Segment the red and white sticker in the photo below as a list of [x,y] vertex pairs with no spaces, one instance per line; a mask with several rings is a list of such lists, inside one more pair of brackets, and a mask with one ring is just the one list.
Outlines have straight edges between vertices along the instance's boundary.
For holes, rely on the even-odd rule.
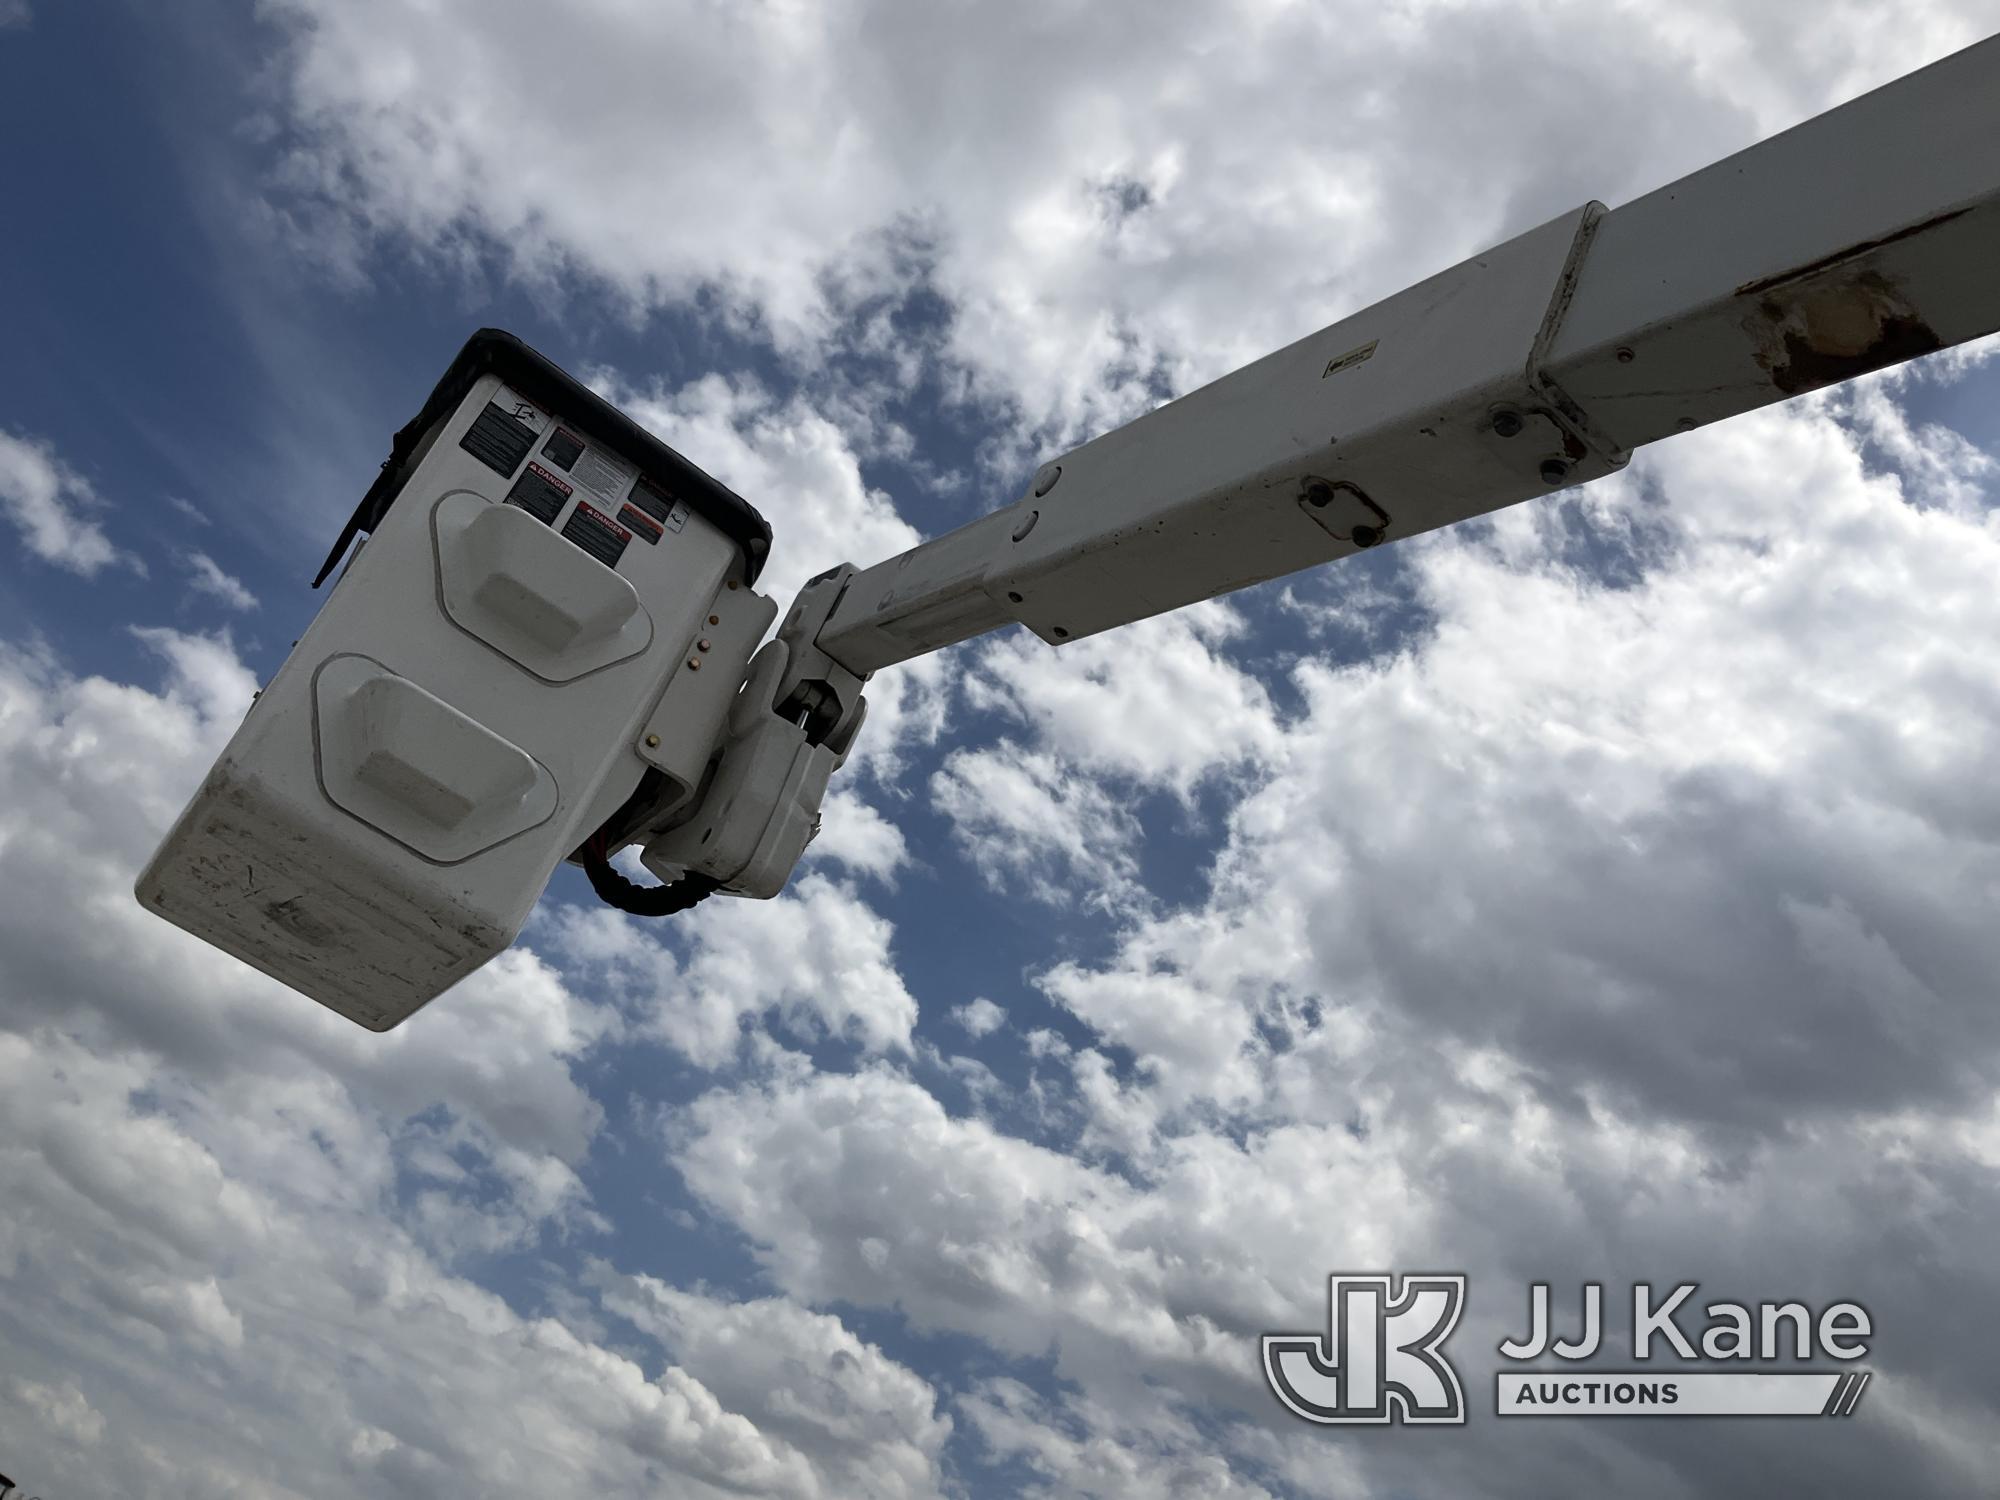
[[627,503],[621,506],[617,520],[650,544],[657,544],[665,534],[661,523]]
[[595,508],[585,501],[579,501],[575,514],[584,516],[616,533],[621,538],[629,542],[631,534],[627,528]]
[[530,471],[557,489],[566,497],[573,494],[573,486],[568,482],[537,463],[531,461],[527,467]]

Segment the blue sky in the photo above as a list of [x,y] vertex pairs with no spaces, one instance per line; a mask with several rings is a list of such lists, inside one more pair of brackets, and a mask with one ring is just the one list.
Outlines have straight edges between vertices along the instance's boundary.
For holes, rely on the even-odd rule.
[[[1997,381],[1989,344],[1661,445],[1601,485],[1053,652],[1017,632],[883,674],[810,861],[777,902],[711,902],[693,922],[632,923],[562,871],[518,949],[387,1038],[366,1035],[137,910],[132,876],[316,607],[310,576],[401,426],[473,327],[505,326],[602,389],[773,519],[772,594],[843,558],[863,566],[1013,499],[1042,458],[1591,196],[1615,204],[1994,31],[1992,4],[1596,6],[706,6],[0,1],[0,270],[10,291],[0,386],[0,1159],[0,1467],[41,1493],[1329,1496],[1769,1493],[1776,1472],[1824,1492],[1964,1493],[2000,1459],[1979,1313],[2000,1302],[1982,1247],[1999,1224],[1994,810]],[[1255,1336],[1323,1316],[1325,1274],[1344,1266],[1463,1268],[1476,1288],[1460,1349],[1515,1334],[1526,1281],[1698,1279],[1721,1295],[1868,1303],[1881,1329],[1866,1417],[1836,1431],[1738,1423],[1692,1440],[1642,1424],[1337,1435],[1298,1424],[1261,1387]],[[1296,84],[1304,55],[1367,82],[1321,94]]]

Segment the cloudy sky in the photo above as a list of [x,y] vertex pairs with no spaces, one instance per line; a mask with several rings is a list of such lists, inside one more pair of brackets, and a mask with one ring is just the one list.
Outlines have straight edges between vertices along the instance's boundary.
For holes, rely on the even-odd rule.
[[[0,0],[0,329],[0,1468],[44,1496],[1347,1497],[1982,1493],[2000,1466],[1994,1243],[2000,1232],[2000,792],[2000,363],[1977,347],[1659,445],[1603,484],[1055,652],[1013,633],[885,674],[810,861],[785,897],[647,925],[608,912],[564,871],[519,947],[390,1036],[366,1034],[138,910],[135,871],[315,608],[308,577],[405,420],[472,327],[504,325],[598,385],[774,521],[773,593],[843,558],[864,565],[1014,498],[1038,460],[1590,197],[1615,204],[2000,29],[2000,0],[1437,3],[526,0]],[[1497,1423],[1488,1413],[1493,1344],[1523,1331],[1526,1282],[1700,1280],[1706,1296],[1864,1302],[1875,1317],[1868,1402],[1848,1423]],[[1454,1342],[1474,1409],[1463,1431],[1331,1432],[1291,1419],[1260,1383],[1256,1335],[1320,1322],[1332,1269],[1462,1269],[1473,1295]]]

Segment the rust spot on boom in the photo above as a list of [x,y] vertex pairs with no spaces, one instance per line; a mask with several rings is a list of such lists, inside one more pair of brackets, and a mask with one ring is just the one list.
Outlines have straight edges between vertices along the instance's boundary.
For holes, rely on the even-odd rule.
[[1852,267],[1848,252],[1829,263],[1818,262],[1793,276],[1755,284],[1759,292],[1743,322],[1755,345],[1756,359],[1778,390],[1791,397],[1944,348],[1943,342],[1898,287],[1878,271]]

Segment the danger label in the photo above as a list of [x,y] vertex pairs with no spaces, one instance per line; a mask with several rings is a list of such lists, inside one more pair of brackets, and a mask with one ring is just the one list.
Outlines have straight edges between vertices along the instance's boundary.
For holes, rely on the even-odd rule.
[[606,566],[615,567],[631,538],[630,532],[581,500],[560,534]]
[[527,466],[530,472],[557,489],[566,497],[573,493],[573,486],[537,463],[532,462]]

